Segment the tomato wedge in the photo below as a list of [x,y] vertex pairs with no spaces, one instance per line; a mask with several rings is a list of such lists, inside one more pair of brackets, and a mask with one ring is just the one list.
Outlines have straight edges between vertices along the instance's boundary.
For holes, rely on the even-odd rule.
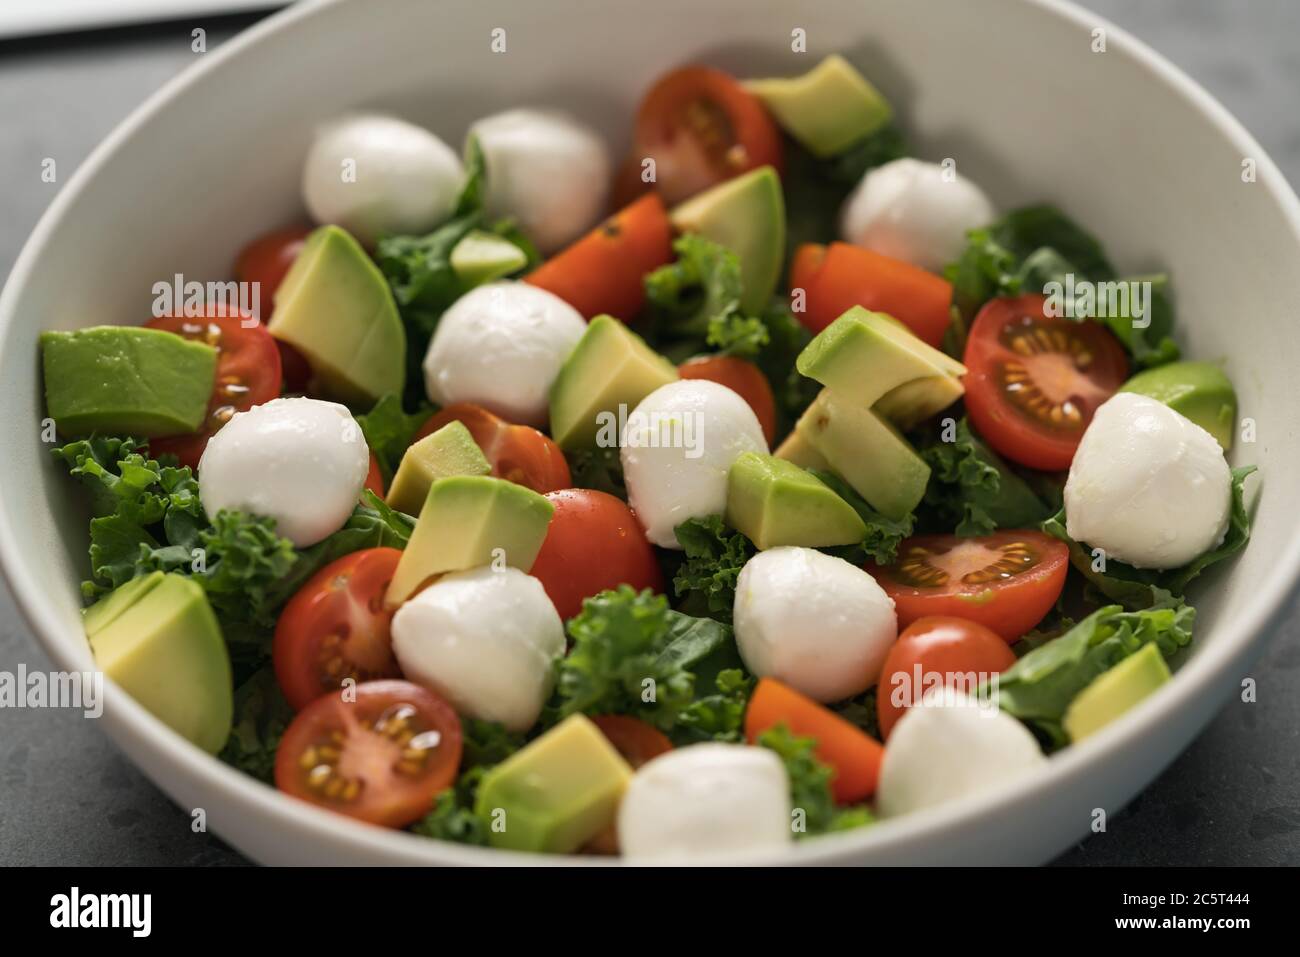
[[342,693],[319,697],[297,716],[285,732],[277,750],[274,775],[277,788],[297,798],[370,823],[393,828],[404,827],[430,812],[437,795],[453,783],[462,755],[461,722],[449,704],[432,692],[404,680],[366,682],[355,687],[355,700],[345,700]]
[[937,687],[954,687],[971,694],[992,675],[1001,673],[1017,660],[1004,639],[986,627],[966,619],[942,616],[929,616],[918,619],[905,628],[887,655],[881,672],[876,699],[877,717],[882,736],[887,740],[893,726],[906,709],[921,700],[926,693]]
[[370,463],[364,487],[370,490],[378,497],[383,498],[385,494],[382,472],[377,458],[372,451],[370,454]]
[[[950,322],[951,284],[941,277],[913,265],[851,244],[836,242],[825,248],[812,244],[799,247],[792,261],[791,276],[792,306],[799,321],[813,333],[819,332],[850,308],[857,305],[895,317],[926,343],[939,348]],[[802,311],[796,294],[799,288],[805,292]]]
[[383,598],[402,554],[395,548],[373,548],[347,554],[322,568],[293,595],[279,616],[273,642],[272,657],[277,680],[290,706],[299,711],[324,694],[338,689],[346,678],[358,682],[402,676],[392,649],[390,627],[393,612],[385,609]]
[[633,140],[633,159],[654,158],[656,189],[671,206],[709,187],[763,165],[772,165],[780,173],[783,167],[781,133],[761,102],[729,75],[714,68],[689,65],[666,74],[655,84],[638,108]]
[[150,442],[151,454],[169,453],[177,456],[181,464],[196,469],[208,441],[236,412],[244,411],[279,396],[281,391],[281,360],[275,341],[260,322],[247,315],[227,315],[224,307],[210,304],[207,317],[167,316],[152,320],[145,326],[167,331],[214,346],[219,352],[214,387],[204,425],[194,434],[155,439]]
[[1068,566],[1068,549],[1064,542],[1032,530],[1001,530],[987,536],[923,535],[905,540],[899,547],[897,563],[886,567],[870,563],[865,566],[894,602],[900,628],[907,626],[921,618],[934,615],[961,617],[985,626],[1009,642],[1015,641],[1041,621],[1061,594]]
[[751,744],[756,743],[760,734],[782,723],[796,736],[815,738],[816,742],[815,755],[835,771],[830,785],[833,797],[838,803],[851,803],[865,799],[875,791],[884,750],[881,745],[858,727],[816,702],[774,679],[762,678],[757,684],[748,704],[745,717],[745,736]]
[[616,496],[589,489],[565,489],[546,493],[554,508],[546,537],[529,573],[541,582],[561,618],[566,620],[579,614],[584,598],[625,583],[639,590],[649,588],[658,593],[664,588],[661,568],[632,510]]
[[654,193],[632,203],[525,277],[524,281],[556,294],[589,319],[599,314],[608,314],[630,323],[636,318],[645,303],[644,276],[671,261],[673,255],[671,246],[672,232],[662,200]]
[[429,419],[411,441],[417,441],[454,420],[462,421],[492,466],[492,475],[503,478],[542,493],[568,488],[572,484],[568,464],[559,448],[549,437],[528,426],[511,424],[482,407],[469,403],[455,403],[444,408]]
[[[237,258],[233,271],[236,281],[257,284],[260,309],[257,317],[269,322],[275,293],[300,252],[313,227],[293,226],[262,235],[243,248]],[[281,359],[284,390],[291,393],[303,393],[311,379],[311,370],[307,361],[297,349],[286,343],[275,340]]]
[[991,300],[978,312],[970,331],[963,361],[970,372],[964,377],[967,413],[976,429],[996,451],[1015,462],[1037,469],[1060,470],[1068,468],[1097,407],[1113,395],[1128,377],[1128,363],[1121,345],[1107,329],[1095,322],[1052,317],[1044,313],[1046,298],[1038,294]]

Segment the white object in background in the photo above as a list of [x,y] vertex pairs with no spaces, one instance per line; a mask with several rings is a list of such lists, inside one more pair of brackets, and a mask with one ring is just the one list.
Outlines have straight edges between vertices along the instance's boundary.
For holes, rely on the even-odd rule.
[[0,39],[94,29],[203,15],[231,14],[274,9],[288,5],[284,0],[5,0],[0,6]]

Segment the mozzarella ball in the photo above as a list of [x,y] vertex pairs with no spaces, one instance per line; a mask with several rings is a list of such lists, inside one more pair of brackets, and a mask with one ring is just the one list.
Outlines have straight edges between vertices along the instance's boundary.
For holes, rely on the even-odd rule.
[[808,548],[783,545],[757,554],[746,563],[738,577],[734,606],[735,634],[739,651],[749,671],[760,677],[771,677],[820,702],[837,701],[858,694],[875,684],[898,631],[894,603],[869,573],[845,560]]
[[779,848],[792,840],[792,821],[789,779],[779,756],[766,748],[717,743],[695,745],[670,751],[646,763],[634,775],[622,799],[617,818],[618,842],[623,855],[633,858],[680,858]]
[[940,165],[905,157],[869,170],[844,204],[841,227],[844,240],[937,273],[957,258],[965,246],[967,230],[989,224],[995,217],[995,209],[980,188],[954,171],[947,173]]
[[308,152],[301,183],[304,202],[314,220],[343,227],[365,245],[372,246],[383,234],[424,234],[450,217],[465,177],[459,157],[446,143],[425,129],[393,117],[369,114],[343,117],[321,128]]
[[566,642],[562,622],[539,581],[512,567],[497,569],[488,566],[445,575],[398,608],[391,622],[392,647],[405,678],[445,697],[461,715],[499,722],[511,731],[525,731],[535,723],[554,684],[553,661],[565,652]]
[[512,217],[543,254],[557,252],[596,225],[604,215],[612,166],[606,146],[595,133],[564,113],[516,108],[481,120],[472,126],[468,136],[477,139],[486,163],[486,206],[490,217]]
[[1217,441],[1207,431],[1157,400],[1133,393],[1117,393],[1098,408],[1075,454],[1064,490],[1068,535],[1077,541],[1102,549],[1106,556],[1140,568],[1166,569],[1180,567],[1222,542],[1229,523],[1232,499],[1230,471]]
[[901,716],[891,732],[881,767],[876,799],[881,816],[892,817],[973,795],[1012,781],[1047,762],[1032,734],[1019,721],[997,708],[995,702],[972,699],[951,688],[931,692]]
[[553,293],[522,282],[504,280],[477,287],[458,299],[442,316],[428,349],[423,365],[427,395],[435,404],[446,405],[457,402],[474,402],[515,423],[544,427],[548,417],[550,389],[562,365],[587,327],[582,315]]
[[630,503],[651,542],[665,548],[680,548],[674,528],[689,519],[724,513],[726,503],[728,471],[737,457],[746,451],[767,452],[763,431],[750,405],[731,389],[708,380],[683,380],[666,384],[648,395],[629,415],[621,436],[621,460]]
[[369,449],[358,425],[346,406],[311,398],[278,398],[236,414],[209,441],[198,465],[201,503],[209,517],[224,508],[275,519],[277,532],[300,548],[312,545],[341,528],[355,509],[369,470]]

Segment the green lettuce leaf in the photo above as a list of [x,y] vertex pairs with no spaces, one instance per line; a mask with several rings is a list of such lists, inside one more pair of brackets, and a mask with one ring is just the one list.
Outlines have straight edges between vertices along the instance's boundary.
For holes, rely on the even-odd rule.
[[[1039,205],[1013,210],[989,226],[969,231],[963,253],[944,272],[953,287],[954,320],[944,346],[954,356],[962,355],[967,329],[982,305],[992,298],[1042,291],[1048,282],[1065,282],[1066,275],[1096,283],[1119,279],[1098,241],[1053,206]],[[1174,318],[1166,276],[1132,277],[1153,282],[1148,327],[1138,330],[1129,315],[1099,318],[1121,341],[1136,366],[1144,368],[1172,361],[1180,354],[1171,337]]]
[[945,442],[937,431],[917,449],[932,471],[922,504],[927,526],[965,536],[987,535],[999,528],[1034,528],[1051,516],[1051,510],[1015,472],[972,432],[965,416],[956,424],[954,441]]
[[728,527],[720,515],[699,519],[691,519],[676,527],[675,532],[686,556],[673,579],[674,593],[687,610],[726,622],[731,622],[737,580],[741,569],[757,550],[745,536]]
[[463,752],[460,773],[454,785],[439,794],[432,810],[410,828],[414,833],[435,839],[478,846],[488,846],[489,822],[475,812],[474,807],[478,789],[487,770],[503,761],[525,744],[525,735],[508,731],[498,723],[472,718],[462,719]]
[[281,692],[272,667],[267,664],[255,672],[236,689],[234,697],[234,722],[231,734],[219,756],[223,761],[269,784],[273,783],[275,757],[282,735],[295,715]]
[[1058,747],[1068,742],[1061,721],[1072,699],[1098,676],[1148,643],[1155,641],[1166,659],[1191,642],[1196,610],[1181,604],[1132,612],[1115,605],[1104,606],[1061,635],[1030,650],[999,676],[996,701],[1002,710],[1028,724],[1049,746]]
[[1223,542],[1180,568],[1166,570],[1140,569],[1114,559],[1106,559],[1104,571],[1095,569],[1091,550],[1070,538],[1066,529],[1066,518],[1064,509],[1041,524],[1043,531],[1065,543],[1069,549],[1071,562],[1096,592],[1130,610],[1170,606],[1178,603],[1191,581],[1208,568],[1239,553],[1249,542],[1251,529],[1250,517],[1245,504],[1244,487],[1245,478],[1256,470],[1256,465],[1232,469],[1232,503],[1229,524]]
[[758,735],[757,744],[778,754],[784,764],[790,781],[792,810],[803,813],[792,819],[795,838],[800,839],[871,824],[875,820],[866,806],[837,807],[831,795],[830,782],[833,771],[815,757],[816,740],[812,738],[794,736],[785,724],[780,724]]
[[673,243],[678,259],[646,275],[644,283],[658,341],[677,341],[675,352],[708,350],[745,357],[755,357],[771,338],[766,325],[759,317],[743,315],[740,305],[742,286],[740,263],[737,255],[719,244],[697,234],[684,234]]
[[571,475],[573,487],[598,490],[627,501],[627,493],[620,456],[620,449],[616,447],[599,447],[590,449],[578,449],[566,453]]

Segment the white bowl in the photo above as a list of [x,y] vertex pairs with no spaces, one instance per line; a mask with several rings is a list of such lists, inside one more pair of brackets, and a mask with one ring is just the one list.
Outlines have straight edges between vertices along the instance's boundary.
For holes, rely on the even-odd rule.
[[[894,102],[920,156],[951,157],[1003,207],[1040,200],[1056,202],[1099,236],[1126,269],[1169,268],[1178,298],[1181,343],[1191,357],[1225,360],[1259,441],[1237,447],[1235,459],[1262,467],[1254,540],[1242,557],[1206,576],[1193,596],[1199,612],[1193,653],[1171,683],[1100,734],[1051,758],[1042,774],[991,794],[748,860],[793,863],[1042,862],[1088,833],[1096,807],[1113,814],[1183,749],[1239,683],[1300,574],[1300,514],[1285,489],[1299,471],[1293,361],[1300,348],[1294,305],[1300,298],[1300,204],[1258,144],[1210,97],[1151,50],[1094,15],[1047,0],[824,0],[795,10],[784,0],[664,0],[652,5],[553,0],[545,4],[475,0],[343,0],[294,6],[223,46],[154,96],[109,137],[58,195],[18,260],[0,302],[0,372],[7,412],[0,421],[0,558],[20,607],[59,668],[92,667],[80,622],[77,583],[86,573],[86,523],[80,493],[38,440],[42,406],[37,333],[100,323],[136,323],[148,315],[152,283],[181,271],[187,278],[224,279],[237,249],[253,235],[301,216],[297,189],[300,164],[314,123],[351,107],[378,106],[404,113],[456,143],[475,116],[522,103],[565,106],[605,131],[619,150],[625,145],[633,105],[655,77],[673,65],[702,60],[745,75],[798,73],[832,50],[847,53]],[[102,724],[117,744],[183,808],[204,808],[210,828],[255,860],[274,863],[443,864],[560,861],[456,846],[362,825],[293,800],[197,751],[110,685]],[[808,55],[790,52],[792,29],[806,29]],[[490,52],[490,30],[506,29],[507,53]],[[1256,182],[1242,182],[1243,160],[1254,161]],[[1105,52],[1093,52],[1096,29],[1105,30]]]

